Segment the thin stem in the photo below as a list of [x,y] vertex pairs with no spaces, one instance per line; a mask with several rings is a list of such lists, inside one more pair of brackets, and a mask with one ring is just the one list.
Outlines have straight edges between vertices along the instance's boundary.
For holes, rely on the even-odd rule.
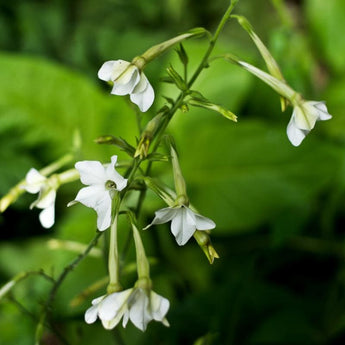
[[224,14],[217,28],[215,33],[211,39],[209,47],[204,56],[196,71],[195,71],[188,84],[189,89],[193,84],[203,69],[207,66],[207,62],[209,57],[213,50],[216,42],[224,26],[230,17],[232,11],[238,1],[239,0],[233,0],[235,1],[231,1],[230,5],[227,10]]
[[[72,272],[75,267],[86,257],[93,247],[97,244],[98,240],[103,233],[98,231],[95,236],[89,244],[85,251],[76,257],[70,264],[65,267],[63,271],[55,282],[51,290],[48,298],[44,306],[40,319],[39,323],[36,330],[37,338],[36,344],[39,344],[43,333],[43,328],[47,318],[50,314],[55,297],[58,289],[65,279],[70,272]],[[50,326],[54,329],[53,325]]]
[[149,263],[145,253],[145,250],[138,230],[136,226],[132,223],[133,235],[135,244],[136,252],[137,270],[139,279],[145,278],[149,278],[150,273],[149,270]]
[[110,234],[109,254],[108,263],[109,278],[108,293],[112,293],[121,289],[119,281],[119,257],[118,253],[117,234],[117,227],[118,215],[119,214],[115,213],[114,219],[111,225]]
[[[230,17],[232,11],[236,4],[237,4],[238,0],[233,0],[230,4],[228,8],[222,18],[210,42],[208,49],[204,55],[201,62],[188,83],[187,84],[190,89],[202,71],[207,65],[208,59],[214,48],[220,34],[223,28],[227,21]],[[182,91],[176,100],[169,112],[164,118],[160,127],[157,131],[157,134],[155,144],[152,150],[153,154],[157,150],[160,143],[162,137],[171,119],[177,110],[180,108],[187,93]],[[140,212],[142,205],[146,195],[146,188],[140,192],[135,212],[136,216],[138,216]],[[147,167],[145,172],[145,176],[149,176],[152,166],[153,162],[150,161]]]
[[67,164],[71,161],[72,161],[74,156],[71,154],[67,154],[65,155],[56,161],[52,163],[46,167],[40,170],[40,173],[45,176],[49,175],[54,172],[61,168],[63,166]]

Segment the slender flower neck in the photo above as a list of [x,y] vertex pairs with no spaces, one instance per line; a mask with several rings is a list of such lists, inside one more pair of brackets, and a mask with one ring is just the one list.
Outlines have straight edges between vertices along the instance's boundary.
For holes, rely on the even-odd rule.
[[138,56],[136,57],[132,60],[131,64],[134,65],[141,71],[143,70],[147,63],[147,60],[142,56]]
[[121,285],[119,281],[119,263],[118,246],[117,239],[118,217],[118,213],[120,202],[117,194],[113,200],[114,208],[114,215],[111,226],[110,233],[110,239],[109,254],[108,261],[109,279],[109,283],[107,288],[107,292],[110,293],[116,292],[122,290]]
[[134,222],[134,216],[130,214],[129,216],[131,221],[135,246],[136,252],[137,269],[138,277],[138,281],[142,285],[148,286],[150,281],[150,269],[149,264],[141,238],[140,234]]
[[187,194],[186,188],[186,184],[182,174],[181,167],[180,167],[178,159],[177,154],[173,147],[171,145],[171,157],[173,169],[175,188],[177,196],[176,203],[179,205],[184,205],[188,206],[189,204],[189,200]]

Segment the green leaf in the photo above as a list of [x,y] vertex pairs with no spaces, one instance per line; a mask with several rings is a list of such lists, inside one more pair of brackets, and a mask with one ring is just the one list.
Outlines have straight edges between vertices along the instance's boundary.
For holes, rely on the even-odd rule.
[[345,2],[342,0],[334,0],[330,1],[320,0],[306,0],[305,5],[306,15],[313,35],[314,41],[318,43],[318,47],[332,69],[336,72],[345,73],[345,61],[344,57],[345,53],[345,42],[343,38],[345,34],[344,26],[345,18]]
[[[112,130],[114,134],[126,137],[134,137],[134,130],[136,126],[135,117],[128,114],[129,110],[125,105],[124,98],[110,95],[107,90],[103,92],[92,82],[78,74],[60,66],[39,58],[29,57],[2,53],[0,57],[0,68],[2,72],[0,90],[0,143],[2,147],[0,154],[0,160],[7,163],[0,170],[0,192],[5,193],[13,185],[23,178],[30,167],[40,168],[63,155],[72,148],[75,130],[79,128],[82,139],[82,154],[87,158],[96,157],[100,160],[107,160],[115,152],[113,147],[101,147],[93,142],[95,138]],[[94,81],[98,80],[95,73]]]

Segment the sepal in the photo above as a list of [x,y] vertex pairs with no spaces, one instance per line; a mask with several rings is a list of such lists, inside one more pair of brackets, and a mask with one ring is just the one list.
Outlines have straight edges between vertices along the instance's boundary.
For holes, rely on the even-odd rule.
[[94,140],[97,144],[101,144],[114,145],[118,147],[123,151],[127,153],[129,156],[133,157],[135,153],[135,148],[122,138],[115,137],[111,135],[106,135],[104,136],[98,137],[98,138]]

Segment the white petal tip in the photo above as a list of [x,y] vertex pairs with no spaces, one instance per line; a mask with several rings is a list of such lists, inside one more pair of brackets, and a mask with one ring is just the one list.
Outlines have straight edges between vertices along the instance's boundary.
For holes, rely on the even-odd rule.
[[70,207],[78,203],[78,201],[74,200],[70,201],[67,205],[67,207]]

